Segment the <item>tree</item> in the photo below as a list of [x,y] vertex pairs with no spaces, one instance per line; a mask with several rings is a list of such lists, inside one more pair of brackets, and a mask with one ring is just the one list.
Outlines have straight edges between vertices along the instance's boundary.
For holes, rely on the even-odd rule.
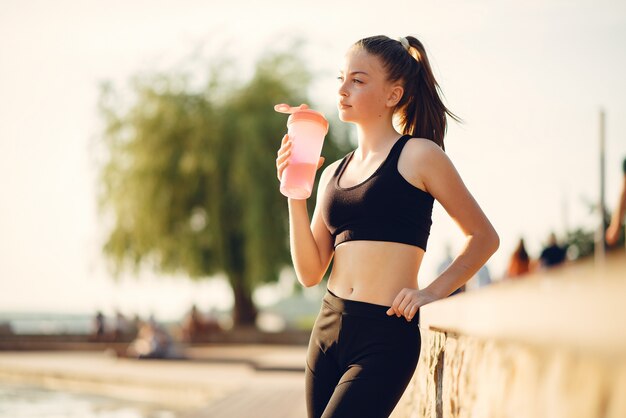
[[[106,156],[100,170],[99,208],[103,214],[111,214],[114,223],[103,249],[117,277],[122,270],[130,267],[136,271],[145,266],[164,273],[182,273],[199,280],[222,272],[228,279],[234,294],[234,321],[237,326],[254,324],[257,312],[252,301],[252,291],[257,284],[276,280],[280,269],[290,262],[286,198],[279,193],[275,165],[276,152],[286,129],[286,118],[272,109],[275,103],[308,103],[305,94],[311,78],[299,57],[285,53],[272,53],[259,61],[251,79],[244,83],[225,83],[223,75],[227,68],[214,68],[207,77],[207,82],[198,91],[191,88],[189,74],[163,74],[133,78],[132,89],[135,100],[126,110],[122,110],[123,103],[110,82],[102,85],[99,106],[105,125],[102,138]],[[335,140],[331,129],[324,146],[325,161],[330,162],[345,155],[348,143]],[[310,211],[314,202],[313,197],[309,201]]]

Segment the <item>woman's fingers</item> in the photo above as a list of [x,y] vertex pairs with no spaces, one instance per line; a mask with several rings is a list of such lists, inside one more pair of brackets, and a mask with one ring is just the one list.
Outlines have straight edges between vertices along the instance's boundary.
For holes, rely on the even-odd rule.
[[388,316],[395,315],[393,314],[397,315],[397,313],[396,308],[399,303],[400,299],[398,298],[402,295],[398,294],[394,300],[390,308],[386,312]]
[[[277,177],[280,181],[282,177],[282,173],[288,164],[289,157],[291,156],[291,152],[293,145],[293,143],[286,134],[281,141],[281,146],[277,152],[276,164],[277,170]],[[320,157],[318,161],[317,169],[319,169],[323,164],[325,160],[325,157]]]
[[408,321],[411,321],[415,315],[419,307],[417,303],[416,303],[412,305],[412,306],[409,310],[408,314],[404,316],[406,317]]
[[288,135],[284,135],[281,146],[277,153],[276,163],[277,169],[277,177],[280,182],[282,177],[282,173],[288,164],[289,156],[290,158],[291,152],[292,142],[288,139]]
[[278,171],[277,177],[278,175],[278,180],[281,181],[282,179],[282,174],[287,166],[288,164],[288,160],[279,165],[278,169],[277,173]]
[[277,152],[277,154],[280,158],[280,155],[284,153],[284,152],[292,147],[292,142],[289,140],[287,140],[287,141],[281,144],[281,146]]
[[406,294],[398,306],[396,310],[396,314],[398,317],[402,316],[406,316],[405,313],[407,309],[412,301],[410,295]]
[[394,300],[391,307],[387,311],[387,315],[390,316],[395,314],[398,317],[403,316],[409,321],[412,319],[419,308],[419,303],[415,299],[417,292],[413,289],[404,288],[401,292],[400,291]]
[[290,142],[288,145],[282,148],[281,149],[278,154],[278,156],[276,160],[278,164],[279,163],[281,162],[286,158],[288,158],[291,153],[291,149]]
[[401,316],[403,307],[401,309],[401,304],[402,304],[405,298],[406,293],[405,293],[404,289],[400,291],[394,300],[391,306],[387,312],[388,315],[392,315],[394,314],[397,316]]

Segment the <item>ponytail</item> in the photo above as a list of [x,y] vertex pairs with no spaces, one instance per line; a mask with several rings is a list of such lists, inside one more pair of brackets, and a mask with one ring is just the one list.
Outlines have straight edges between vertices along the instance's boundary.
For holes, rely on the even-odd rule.
[[410,36],[397,41],[382,35],[362,39],[355,43],[355,47],[363,48],[366,52],[378,56],[387,72],[388,81],[394,82],[399,81],[403,83],[404,93],[394,112],[397,117],[403,134],[430,139],[445,151],[444,138],[447,128],[446,114],[458,122],[462,122],[460,118],[447,109],[440,97],[441,89],[434,77],[424,46],[417,38]]

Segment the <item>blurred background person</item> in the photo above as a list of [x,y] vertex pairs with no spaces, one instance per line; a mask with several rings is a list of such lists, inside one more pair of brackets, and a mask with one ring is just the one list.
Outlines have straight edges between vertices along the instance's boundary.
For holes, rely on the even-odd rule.
[[164,327],[159,324],[152,314],[148,321],[142,322],[139,328],[138,335],[129,346],[126,352],[126,356],[139,359],[175,359],[184,358],[181,350],[176,345],[173,339]]
[[530,262],[530,258],[526,250],[523,238],[520,239],[517,246],[511,257],[505,274],[505,278],[517,278],[526,274],[530,272],[531,263]]
[[121,311],[117,310],[116,312],[114,325],[113,336],[114,341],[120,341],[129,336],[131,332],[131,328],[129,322],[125,316],[123,315]]
[[539,258],[539,263],[541,268],[549,268],[554,267],[561,264],[565,261],[567,248],[559,245],[555,234],[552,232],[549,236],[547,245],[542,251]]
[[93,325],[92,338],[98,341],[104,339],[105,335],[105,317],[101,311],[97,311],[95,316],[93,320]]
[[626,158],[624,158],[622,170],[623,172],[623,178],[620,196],[616,207],[613,213],[610,224],[607,229],[605,237],[608,245],[614,245],[618,241],[622,227],[624,218],[626,211]]
[[203,314],[198,310],[196,305],[194,303],[182,322],[182,336],[184,341],[190,342],[205,339],[215,332],[221,331],[221,328],[217,320],[210,313],[208,316]]

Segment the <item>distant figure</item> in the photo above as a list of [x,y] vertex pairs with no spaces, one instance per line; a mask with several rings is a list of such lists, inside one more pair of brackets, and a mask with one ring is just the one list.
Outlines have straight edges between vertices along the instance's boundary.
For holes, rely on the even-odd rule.
[[566,248],[558,245],[555,233],[551,233],[548,240],[548,245],[543,249],[539,258],[540,267],[545,268],[550,268],[561,264],[565,261],[566,257]]
[[94,319],[93,332],[94,337],[98,340],[100,340],[104,338],[105,334],[105,318],[101,311],[97,311],[96,315]]
[[140,325],[142,324],[142,320],[140,316],[136,313],[128,322],[129,333],[134,337],[136,337],[138,333]]
[[116,312],[114,331],[113,330],[113,336],[115,341],[120,341],[126,336],[130,334],[130,325],[128,321],[123,314],[119,311]]
[[515,250],[511,256],[508,267],[506,273],[506,278],[517,278],[525,274],[529,273],[530,269],[530,258],[526,250],[523,238],[520,238],[518,245]]
[[606,241],[608,245],[614,245],[618,241],[626,212],[626,157],[623,162],[623,177],[620,196],[616,207],[612,215],[611,221],[608,227],[605,235]]
[[173,340],[163,327],[158,324],[152,315],[149,320],[140,325],[137,337],[128,347],[127,356],[140,359],[170,359],[183,357],[173,344]]
[[211,316],[207,318],[199,312],[195,304],[194,304],[189,312],[183,320],[182,327],[183,339],[186,341],[192,341],[201,339],[209,335],[213,332],[218,331],[221,329],[217,321],[213,318]]

